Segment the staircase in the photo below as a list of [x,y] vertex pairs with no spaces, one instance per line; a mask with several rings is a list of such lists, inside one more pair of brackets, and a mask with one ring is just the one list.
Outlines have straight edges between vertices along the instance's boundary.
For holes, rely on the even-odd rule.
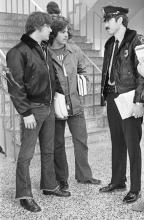
[[[89,80],[88,87],[88,95],[84,97],[84,101],[86,121],[87,125],[88,135],[88,143],[94,143],[106,141],[109,139],[109,134],[107,125],[106,108],[100,106],[100,89],[101,73],[85,58],[86,63],[87,67],[87,72]],[[24,31],[24,26],[26,19],[27,15],[20,15],[4,13],[0,13],[0,49],[6,54],[8,50],[16,44],[19,40],[21,36]],[[20,139],[19,117],[16,111],[14,112],[15,118],[9,118],[13,108],[8,95],[5,95],[5,118],[3,119],[3,114],[1,114],[1,120],[4,119],[6,130],[4,134],[6,137],[6,141],[5,145],[7,156],[12,157],[16,159],[18,151],[19,151]],[[86,37],[82,36],[81,38],[79,31],[74,31],[74,35],[72,39],[76,44],[80,46],[83,51],[101,70],[102,66],[102,57],[99,56],[99,51],[93,50],[92,47],[92,43],[86,43]],[[67,127],[66,130],[66,146],[70,147],[72,144],[71,139],[71,135]],[[37,146],[36,150],[37,154],[39,152],[39,148]]]

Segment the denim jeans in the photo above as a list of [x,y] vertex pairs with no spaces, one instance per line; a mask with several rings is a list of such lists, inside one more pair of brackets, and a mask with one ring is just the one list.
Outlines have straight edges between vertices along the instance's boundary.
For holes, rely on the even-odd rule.
[[23,119],[22,118],[21,125],[21,144],[20,151],[18,156],[16,174],[16,198],[31,197],[33,197],[32,194],[30,176],[29,170],[30,162],[33,157],[36,143],[37,142],[37,138],[39,138],[41,157],[41,174],[40,189],[52,190],[55,189],[58,185],[56,179],[54,167],[54,137],[55,123],[54,110],[53,106],[49,107],[43,104],[37,103],[32,103],[32,113],[34,114],[37,124],[36,128],[34,129],[29,129],[25,128]]
[[92,172],[88,162],[88,156],[87,135],[86,125],[84,115],[82,112],[82,114],[75,116],[71,116],[66,120],[56,120],[55,125],[55,146],[54,155],[55,167],[56,177],[58,181],[67,181],[68,177],[68,165],[66,156],[65,145],[65,137],[64,139],[65,127],[67,121],[71,133],[74,146],[75,160],[75,179],[79,180],[79,181],[83,182],[92,178]]

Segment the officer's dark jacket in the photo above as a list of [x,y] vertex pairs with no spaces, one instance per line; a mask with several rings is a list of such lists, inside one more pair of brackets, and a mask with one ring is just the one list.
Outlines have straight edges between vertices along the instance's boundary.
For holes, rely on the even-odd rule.
[[24,116],[27,116],[31,114],[31,102],[39,103],[43,103],[49,105],[52,103],[54,95],[55,87],[55,75],[51,59],[49,55],[48,49],[45,50],[45,55],[37,42],[25,34],[22,37],[20,42],[8,52],[6,58],[7,62],[7,66],[8,66],[12,75],[7,74],[8,80],[8,90],[10,94],[13,103],[18,113]]
[[[127,29],[123,40],[119,48],[114,65],[114,71],[115,85],[116,89],[119,94],[127,92],[132,90],[135,89],[134,103],[137,102],[144,102],[141,98],[141,94],[143,89],[144,89],[144,78],[138,73],[137,68],[138,61],[135,52],[135,47],[138,45],[142,44],[140,38],[137,33],[133,30]],[[113,46],[115,39],[113,35],[106,43],[105,46],[104,58],[102,74],[101,89],[101,105],[105,105],[106,93],[106,89],[108,82],[108,73],[109,65],[113,48]]]

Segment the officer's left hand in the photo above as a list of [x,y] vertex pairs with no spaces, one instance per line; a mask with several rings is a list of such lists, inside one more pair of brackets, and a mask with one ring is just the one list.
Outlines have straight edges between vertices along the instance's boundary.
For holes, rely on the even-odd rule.
[[142,117],[144,114],[144,108],[142,103],[136,104],[134,102],[132,110],[132,116],[134,116],[136,118]]

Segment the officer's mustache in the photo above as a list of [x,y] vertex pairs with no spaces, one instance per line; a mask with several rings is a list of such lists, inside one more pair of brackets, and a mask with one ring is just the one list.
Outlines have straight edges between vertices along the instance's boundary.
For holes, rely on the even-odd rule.
[[111,28],[107,27],[104,29],[108,30]]

